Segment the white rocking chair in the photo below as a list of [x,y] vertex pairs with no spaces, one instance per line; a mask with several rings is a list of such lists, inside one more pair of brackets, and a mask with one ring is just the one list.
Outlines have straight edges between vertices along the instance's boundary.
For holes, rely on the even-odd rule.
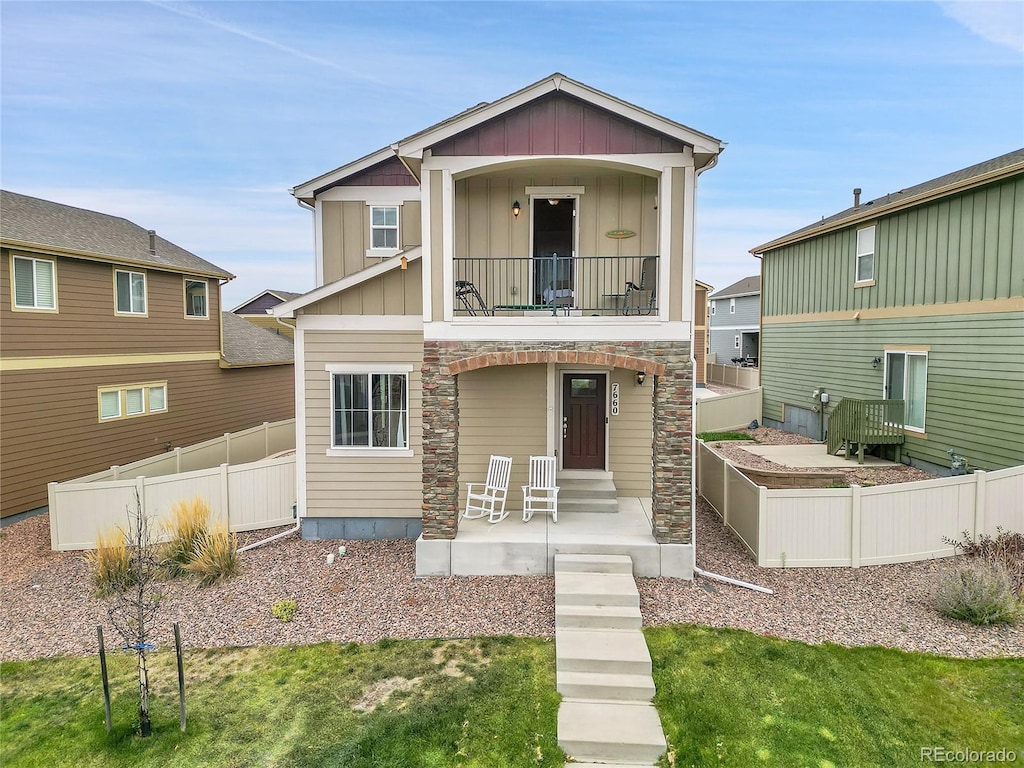
[[557,500],[559,487],[555,485],[556,465],[555,457],[543,456],[530,456],[529,485],[522,486],[524,499],[523,518],[524,522],[528,522],[535,512],[546,513],[551,512],[553,522],[557,522]]
[[[506,517],[505,506],[509,482],[512,459],[507,457],[491,455],[485,483],[467,483],[467,503],[462,518],[473,519],[487,516],[490,523],[498,523]],[[482,491],[474,491],[474,487],[482,487]]]

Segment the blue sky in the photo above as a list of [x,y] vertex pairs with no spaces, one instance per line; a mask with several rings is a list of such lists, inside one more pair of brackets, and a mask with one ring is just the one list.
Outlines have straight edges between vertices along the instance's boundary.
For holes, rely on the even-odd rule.
[[239,275],[223,289],[227,308],[268,287],[304,292],[313,287],[312,222],[286,190],[482,101],[492,101],[556,71],[726,141],[719,165],[699,179],[697,225],[697,276],[719,288],[759,270],[749,248],[849,206],[856,185],[867,200],[1024,146],[1024,3],[950,2],[660,2],[259,3],[4,2],[0,6],[0,178],[3,188],[126,217]]

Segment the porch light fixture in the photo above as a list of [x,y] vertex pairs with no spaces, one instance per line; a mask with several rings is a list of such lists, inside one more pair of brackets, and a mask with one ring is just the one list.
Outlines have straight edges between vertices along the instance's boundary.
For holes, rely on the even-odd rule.
[[635,381],[637,386],[643,386],[646,376],[645,372],[641,371],[637,371],[635,377]]
[[521,210],[520,202],[517,200],[512,204],[512,209],[513,216],[516,220],[520,214]]
[[872,366],[873,368],[877,368],[881,362],[881,357],[875,356],[872,361]]
[[557,198],[550,198],[552,199],[548,199],[548,201],[549,205],[553,206],[557,206],[559,203],[561,201]]

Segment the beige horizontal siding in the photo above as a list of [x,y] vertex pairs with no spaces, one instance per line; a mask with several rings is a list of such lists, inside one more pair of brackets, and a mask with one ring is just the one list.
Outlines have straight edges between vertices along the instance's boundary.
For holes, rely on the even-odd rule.
[[620,411],[618,416],[609,416],[609,465],[619,496],[651,497],[652,479],[653,408],[652,403],[653,377],[648,376],[643,386],[635,386],[635,372],[616,368],[609,377],[609,383],[619,383],[620,393]]
[[[422,492],[421,446],[422,442],[421,392],[422,334],[413,332],[372,332],[304,331],[306,423],[306,514],[311,517],[419,517],[421,513]],[[370,371],[374,363],[409,364],[413,369],[409,376],[409,439],[414,456],[349,457],[325,455],[331,444],[330,377],[324,366],[332,363],[365,363]]]

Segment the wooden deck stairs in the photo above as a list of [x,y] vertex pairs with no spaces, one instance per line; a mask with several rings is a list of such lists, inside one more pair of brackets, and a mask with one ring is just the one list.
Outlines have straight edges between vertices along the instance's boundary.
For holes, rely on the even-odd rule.
[[850,458],[851,451],[856,451],[859,464],[863,464],[865,450],[878,445],[896,445],[896,462],[900,460],[901,447],[904,442],[904,414],[905,404],[903,400],[862,400],[850,398],[843,398],[829,417],[827,437],[827,450],[830,455],[835,455],[841,450],[845,451],[846,458]]

